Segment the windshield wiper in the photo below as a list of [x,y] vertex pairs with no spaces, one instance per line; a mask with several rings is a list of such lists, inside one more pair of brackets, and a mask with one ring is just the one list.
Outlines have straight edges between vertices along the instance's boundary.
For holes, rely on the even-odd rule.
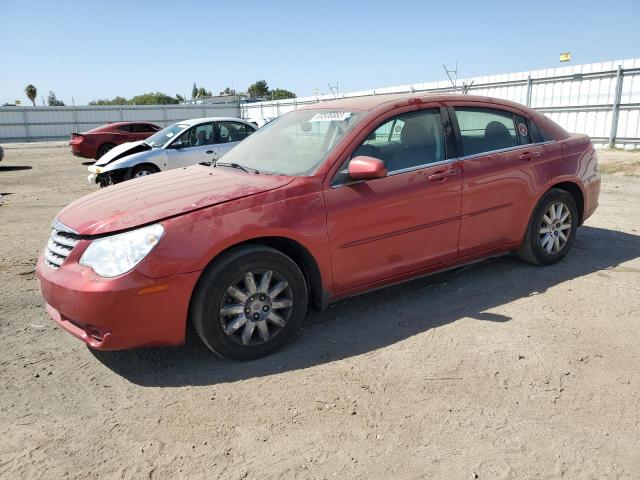
[[220,166],[225,166],[243,170],[244,171],[248,173],[260,174],[259,170],[249,167],[244,166],[236,163],[226,162],[221,162],[217,161],[213,163],[214,168],[215,167]]

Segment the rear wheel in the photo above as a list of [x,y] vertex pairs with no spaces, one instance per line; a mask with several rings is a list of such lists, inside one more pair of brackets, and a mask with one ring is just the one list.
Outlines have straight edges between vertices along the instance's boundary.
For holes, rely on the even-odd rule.
[[115,144],[109,143],[107,143],[100,146],[97,151],[97,155],[96,159],[100,158],[113,148],[115,147]]
[[264,356],[280,348],[299,328],[306,314],[308,297],[305,279],[297,265],[286,255],[269,247],[258,245],[249,245],[232,250],[217,260],[203,273],[193,297],[190,312],[191,320],[198,334],[207,347],[222,357],[238,360],[248,360]]
[[519,257],[530,263],[541,265],[553,264],[561,259],[567,254],[573,243],[578,222],[578,214],[576,204],[572,195],[564,190],[555,188],[550,190],[543,196],[534,211],[527,230],[523,246],[517,253]]

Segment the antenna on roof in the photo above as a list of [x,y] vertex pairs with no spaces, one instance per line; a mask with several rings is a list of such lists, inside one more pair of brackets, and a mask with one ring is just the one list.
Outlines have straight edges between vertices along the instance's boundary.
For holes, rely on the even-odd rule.
[[[456,86],[457,80],[457,72],[458,74],[457,67],[457,63],[456,61],[455,69],[448,69],[443,63],[443,68],[451,83],[453,88],[453,93],[456,93],[457,89],[457,84]],[[453,80],[450,74],[452,73],[454,74],[454,78]]]

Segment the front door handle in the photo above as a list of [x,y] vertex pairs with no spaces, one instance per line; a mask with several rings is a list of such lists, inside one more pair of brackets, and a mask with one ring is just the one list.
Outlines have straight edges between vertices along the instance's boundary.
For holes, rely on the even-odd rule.
[[212,154],[215,152],[212,150],[208,150],[207,149],[206,154]]
[[539,153],[541,152],[525,152],[518,157],[522,160],[529,161],[535,158],[539,158],[541,154]]
[[431,181],[442,181],[446,179],[446,177],[454,176],[458,174],[458,169],[448,169],[450,170],[437,171],[434,173],[428,176],[428,180]]

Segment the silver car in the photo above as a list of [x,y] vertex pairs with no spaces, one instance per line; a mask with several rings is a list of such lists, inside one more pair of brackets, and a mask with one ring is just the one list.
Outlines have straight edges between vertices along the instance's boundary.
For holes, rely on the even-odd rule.
[[166,170],[203,163],[208,164],[217,160],[241,141],[255,131],[257,127],[252,123],[237,118],[225,117],[212,117],[187,120],[175,123],[159,131],[143,141],[124,143],[113,148],[92,165],[88,167],[90,173],[88,177],[89,183],[98,183],[102,187],[138,177],[144,176]]

